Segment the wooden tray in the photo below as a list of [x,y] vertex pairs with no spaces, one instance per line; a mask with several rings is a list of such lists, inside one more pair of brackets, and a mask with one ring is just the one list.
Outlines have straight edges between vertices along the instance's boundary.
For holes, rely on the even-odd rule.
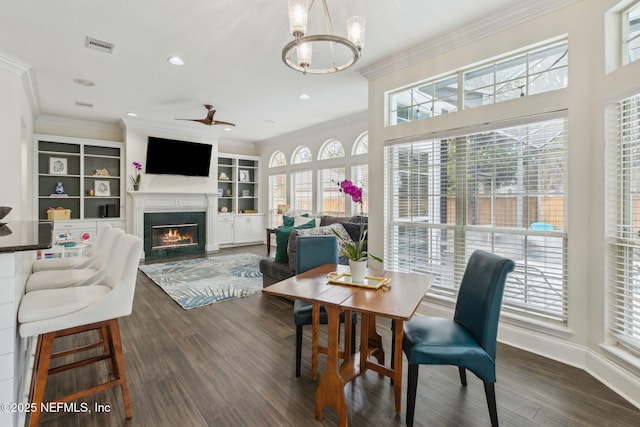
[[388,286],[391,280],[388,278],[365,276],[365,280],[364,283],[357,283],[351,281],[351,274],[347,273],[343,273],[339,274],[337,272],[333,272],[326,275],[329,279],[329,283],[334,284],[354,286],[362,287],[370,289],[380,289],[381,287]]

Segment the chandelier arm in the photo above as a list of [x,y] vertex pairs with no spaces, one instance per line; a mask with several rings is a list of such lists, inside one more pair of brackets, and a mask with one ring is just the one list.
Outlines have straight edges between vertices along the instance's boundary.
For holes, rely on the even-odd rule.
[[326,0],[323,0],[324,15],[325,15],[326,22],[328,34],[335,35],[335,32],[327,5]]
[[[332,22],[326,0],[323,0],[323,6],[326,23],[328,34],[335,35],[335,31]],[[337,72],[336,58],[335,51],[335,46],[332,42],[329,45],[331,56],[333,60],[332,61],[334,68]]]

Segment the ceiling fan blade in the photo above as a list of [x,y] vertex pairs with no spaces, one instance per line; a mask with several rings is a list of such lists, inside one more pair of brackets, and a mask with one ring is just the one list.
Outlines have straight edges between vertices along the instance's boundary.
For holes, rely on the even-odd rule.
[[174,120],[192,121],[202,123],[206,125],[211,125],[212,123],[212,121],[208,119],[187,119],[177,118]]
[[223,121],[214,120],[212,124],[215,125],[226,125],[233,126],[235,127],[236,125],[232,123]]

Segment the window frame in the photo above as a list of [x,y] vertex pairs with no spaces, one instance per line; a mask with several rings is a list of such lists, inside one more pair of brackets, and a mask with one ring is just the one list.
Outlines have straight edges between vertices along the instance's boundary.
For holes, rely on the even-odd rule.
[[[627,7],[621,14],[622,41],[621,45],[622,51],[623,65],[628,65],[640,59],[640,53],[636,59],[631,59],[630,50],[630,44],[634,42],[640,42],[640,31],[634,36],[630,36],[630,15],[635,12],[639,13],[638,20],[640,20],[640,1],[637,1]],[[640,50],[640,44],[635,48]]]

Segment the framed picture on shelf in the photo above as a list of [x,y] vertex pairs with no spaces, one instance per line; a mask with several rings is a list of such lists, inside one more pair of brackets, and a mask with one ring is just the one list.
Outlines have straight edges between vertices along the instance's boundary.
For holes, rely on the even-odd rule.
[[59,175],[68,175],[67,162],[67,158],[49,157],[49,173]]
[[106,180],[96,180],[94,183],[94,192],[96,197],[109,197],[111,196],[110,187],[110,181]]
[[249,170],[244,169],[240,169],[238,172],[239,177],[239,181],[243,182],[247,182],[251,179],[250,178]]
[[242,190],[242,197],[250,197],[250,191],[248,190]]

